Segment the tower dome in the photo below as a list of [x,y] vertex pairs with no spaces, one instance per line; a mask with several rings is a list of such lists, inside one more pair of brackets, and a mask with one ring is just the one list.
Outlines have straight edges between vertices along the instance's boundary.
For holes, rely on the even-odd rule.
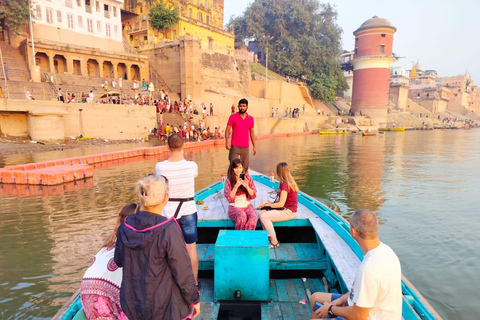
[[354,35],[358,32],[363,30],[375,28],[390,28],[394,30],[394,32],[397,30],[388,20],[383,18],[379,18],[378,16],[374,16],[370,19],[369,19],[362,24],[355,32],[354,30]]

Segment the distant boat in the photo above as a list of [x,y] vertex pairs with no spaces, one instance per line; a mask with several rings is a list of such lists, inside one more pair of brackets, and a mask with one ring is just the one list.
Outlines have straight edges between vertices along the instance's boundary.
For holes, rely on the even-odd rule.
[[394,128],[380,128],[377,130],[382,131],[405,131],[406,128],[404,127],[396,127]]
[[322,135],[339,134],[347,134],[349,130],[348,128],[334,128],[336,129],[331,129],[319,130],[319,134]]
[[[228,203],[223,193],[225,183],[218,181],[196,193],[198,224],[199,287],[201,294],[201,312],[197,320],[218,319],[220,309],[230,312],[232,318],[241,319],[246,315],[250,318],[266,320],[310,319],[309,301],[311,293],[319,291],[335,293],[346,293],[352,286],[358,268],[363,258],[362,250],[349,233],[350,227],[346,220],[321,202],[302,192],[298,193],[298,206],[297,217],[292,220],[274,223],[281,247],[269,250],[267,234],[262,230],[259,222],[255,231],[234,231],[234,222],[228,218]],[[431,320],[442,319],[406,278],[402,276],[402,320]],[[274,200],[279,183],[266,176],[250,170],[257,189],[257,197],[252,201],[252,205],[258,208],[260,201]],[[51,320],[76,320],[85,319],[78,290]],[[247,277],[244,270],[254,270],[254,276]]]
[[364,132],[363,131],[362,136],[374,136],[377,134],[374,132]]

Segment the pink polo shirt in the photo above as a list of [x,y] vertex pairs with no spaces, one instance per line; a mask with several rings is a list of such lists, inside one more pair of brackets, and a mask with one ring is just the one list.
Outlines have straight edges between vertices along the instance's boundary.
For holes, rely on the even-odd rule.
[[231,115],[228,120],[227,125],[232,127],[232,136],[231,145],[239,147],[243,147],[248,148],[249,146],[249,132],[250,128],[254,128],[254,118],[247,113],[245,119],[243,119],[238,112]]

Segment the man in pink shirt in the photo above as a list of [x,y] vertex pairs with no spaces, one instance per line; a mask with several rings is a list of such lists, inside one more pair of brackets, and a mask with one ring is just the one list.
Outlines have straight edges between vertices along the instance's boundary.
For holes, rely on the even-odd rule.
[[[257,154],[256,153],[254,126],[254,121],[253,117],[247,114],[248,106],[248,100],[244,99],[241,99],[238,104],[238,112],[231,115],[227,123],[227,127],[225,133],[225,146],[228,151],[229,149],[229,161],[240,157],[243,161],[245,170],[249,169],[249,137],[253,147],[253,155]],[[230,133],[232,133],[231,138],[231,142],[230,139]]]

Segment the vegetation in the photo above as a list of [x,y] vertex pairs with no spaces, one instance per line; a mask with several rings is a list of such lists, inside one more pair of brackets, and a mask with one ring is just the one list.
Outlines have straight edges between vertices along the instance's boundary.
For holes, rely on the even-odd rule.
[[152,27],[159,30],[163,30],[169,28],[179,21],[179,11],[177,7],[167,5],[165,1],[159,1],[156,5],[151,8],[149,13],[150,23]]
[[304,79],[308,84],[314,98],[329,102],[334,101],[336,93],[349,89],[337,59],[341,52],[341,28],[336,24],[337,14],[334,8],[329,4],[323,4],[316,0],[255,0],[246,10],[242,16],[231,19],[228,25],[235,33],[237,47],[244,46],[246,40],[256,40],[265,53],[268,45],[268,60],[269,66],[273,70],[291,77]]
[[[4,26],[11,34],[16,36],[20,34],[21,28],[27,25],[29,21],[29,15],[30,9],[28,0],[5,0],[4,5],[0,6],[0,20],[4,18]],[[1,25],[0,28],[1,31]]]
[[[252,73],[256,73],[259,75],[264,77],[265,75],[265,67],[257,63],[251,62],[250,63],[250,68]],[[283,78],[279,75],[274,72],[269,70],[267,75],[269,80],[283,80]]]

